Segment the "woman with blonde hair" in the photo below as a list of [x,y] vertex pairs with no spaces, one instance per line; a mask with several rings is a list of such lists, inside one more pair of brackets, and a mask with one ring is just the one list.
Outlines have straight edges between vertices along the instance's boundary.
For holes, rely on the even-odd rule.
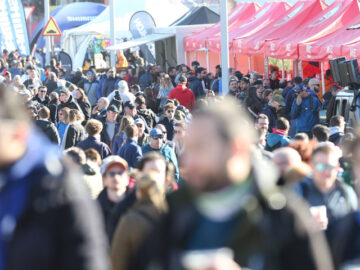
[[130,116],[123,116],[120,122],[120,125],[118,134],[116,134],[112,147],[112,154],[115,155],[117,154],[122,145],[126,140],[125,128],[129,125],[134,123],[134,119]]
[[160,85],[159,92],[157,98],[159,101],[160,99],[160,108],[163,109],[165,105],[168,98],[170,92],[174,87],[171,80],[170,76],[167,74],[163,75],[160,80]]
[[61,146],[63,141],[64,135],[65,133],[69,124],[69,117],[70,109],[66,107],[64,107],[58,111],[58,116],[59,122],[56,123],[56,127],[58,131],[60,139],[60,144]]
[[86,137],[86,133],[84,127],[80,123],[84,120],[82,114],[79,110],[75,109],[71,109],[69,115],[69,124],[65,132],[63,140],[61,145],[61,149],[64,150],[77,145],[77,143],[85,139]]
[[115,231],[111,249],[111,261],[114,270],[129,269],[129,263],[138,250],[141,244],[151,231],[156,223],[163,214],[167,212],[167,206],[165,198],[165,187],[159,185],[157,180],[158,174],[150,173],[141,176],[136,183],[136,201],[134,206],[121,218]]

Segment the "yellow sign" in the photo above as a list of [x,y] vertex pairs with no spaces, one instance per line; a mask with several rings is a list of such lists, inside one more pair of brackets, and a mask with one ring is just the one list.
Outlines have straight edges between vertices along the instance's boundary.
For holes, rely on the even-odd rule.
[[42,36],[61,36],[62,34],[60,30],[53,17],[50,17],[50,18],[44,29],[42,33]]

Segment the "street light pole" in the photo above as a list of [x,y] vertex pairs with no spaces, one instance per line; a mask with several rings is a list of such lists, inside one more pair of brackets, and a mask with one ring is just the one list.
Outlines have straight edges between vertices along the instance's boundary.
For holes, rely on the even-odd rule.
[[[116,0],[110,0],[109,10],[110,14],[110,36],[111,46],[114,46],[116,41],[116,36],[115,21],[115,17],[116,3],[115,5]],[[111,67],[115,67],[116,65],[116,58],[115,51],[112,50],[110,53],[110,61]]]
[[[48,36],[45,37],[46,47],[46,56],[45,61],[46,65],[50,65],[50,37]],[[45,14],[44,15],[46,24],[49,21],[50,17],[50,11],[49,0],[44,0],[44,10]]]
[[229,90],[228,88],[229,84],[229,42],[228,31],[227,0],[221,0],[220,2],[220,6],[221,34],[221,56],[222,78],[222,95],[226,96]]

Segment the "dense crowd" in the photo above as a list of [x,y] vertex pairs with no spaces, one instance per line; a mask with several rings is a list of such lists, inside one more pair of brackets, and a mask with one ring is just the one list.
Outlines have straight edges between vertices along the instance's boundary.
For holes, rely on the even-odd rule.
[[[279,80],[279,70],[271,69],[268,80],[255,71],[247,74],[231,69],[228,89],[222,89],[222,69],[217,65],[215,74],[210,73],[195,60],[190,67],[182,64],[163,71],[160,66],[146,65],[138,52],[121,54],[117,68],[110,68],[101,73],[87,60],[82,70],[67,72],[54,57],[48,66],[42,66],[40,56],[21,57],[18,53],[4,51],[0,63],[0,269],[65,269],[242,269],[337,269],[359,265],[360,243],[360,217],[358,212],[360,145],[360,132],[346,133],[344,116],[333,115],[336,95],[342,89],[334,84],[323,97],[319,97],[320,85],[319,79],[294,77],[292,81]],[[320,123],[319,110],[327,110],[326,123]]]

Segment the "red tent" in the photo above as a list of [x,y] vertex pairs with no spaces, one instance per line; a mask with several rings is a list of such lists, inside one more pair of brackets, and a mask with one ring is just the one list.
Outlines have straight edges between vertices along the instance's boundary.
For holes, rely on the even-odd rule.
[[328,6],[321,0],[307,1],[302,0],[297,2],[287,13],[284,17],[271,24],[252,35],[246,38],[238,38],[234,40],[234,45],[236,45],[236,51],[242,54],[251,55],[263,54],[265,42],[279,39],[283,39],[290,35],[296,31],[302,26],[315,17]]
[[[346,50],[346,45],[350,44],[354,44],[360,42],[360,38],[359,31],[353,30],[347,30],[347,28],[359,22],[360,18],[359,13],[358,16],[353,18],[351,22],[340,29],[334,33],[325,37],[314,41],[301,43],[299,45],[299,60],[316,61],[327,61],[327,60],[343,56],[342,51],[342,47]],[[348,51],[350,54],[350,47]]]
[[[342,56],[344,56],[348,59],[358,58],[360,61],[360,40],[359,40],[355,43],[353,43],[345,45],[342,46],[341,51]],[[347,30],[357,32],[357,35],[360,36],[360,30],[358,29],[354,29],[356,30]]]
[[[198,49],[205,48],[205,42],[206,38],[220,32],[221,30],[220,22],[200,32],[193,34],[189,36],[184,39],[184,47],[185,51],[193,51]],[[253,16],[260,8],[259,4],[253,3],[240,3],[229,15],[228,21],[229,27],[234,28],[235,26],[243,23]]]
[[308,22],[307,24],[301,27],[291,34],[283,39],[269,41],[265,43],[265,54],[274,58],[291,59],[298,59],[299,55],[298,50],[298,43],[303,42],[307,42],[327,36],[335,32],[345,25],[346,25],[355,17],[359,15],[359,10],[357,1],[347,0],[337,0],[330,6]]
[[[263,28],[272,23],[281,17],[290,9],[290,5],[285,2],[267,2],[255,15],[244,23],[238,24],[236,26],[229,30],[229,48],[232,52],[232,42],[234,38],[246,37],[258,31]],[[221,53],[221,34],[220,32],[210,37],[206,41],[206,48],[210,50],[219,54]]]

